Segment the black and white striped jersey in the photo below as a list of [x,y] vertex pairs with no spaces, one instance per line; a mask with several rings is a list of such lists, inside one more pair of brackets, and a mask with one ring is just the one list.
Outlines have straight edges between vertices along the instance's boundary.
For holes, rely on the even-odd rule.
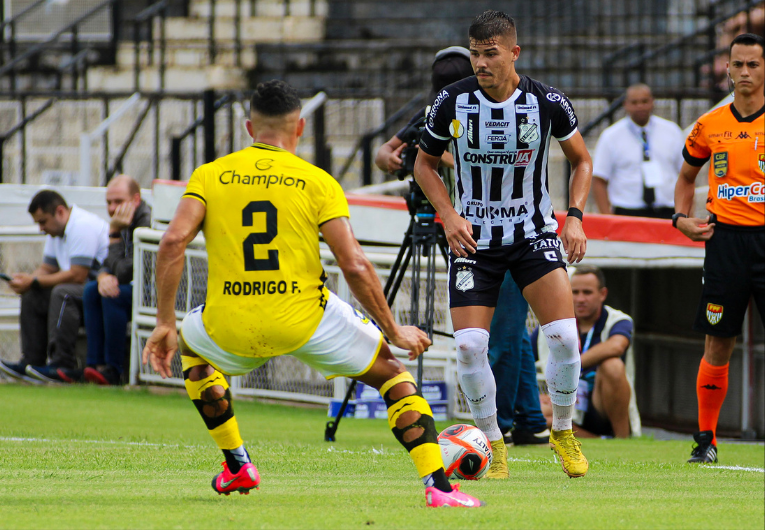
[[549,193],[547,167],[550,140],[553,136],[559,141],[568,140],[576,131],[578,122],[572,104],[562,92],[521,74],[519,86],[507,101],[496,102],[481,90],[475,76],[464,79],[445,88],[436,98],[429,112],[420,147],[427,154],[440,157],[450,141],[454,142],[455,172],[457,176],[456,211],[473,224],[473,237],[479,249],[509,245],[524,239],[533,239],[543,233],[553,231],[558,227]]

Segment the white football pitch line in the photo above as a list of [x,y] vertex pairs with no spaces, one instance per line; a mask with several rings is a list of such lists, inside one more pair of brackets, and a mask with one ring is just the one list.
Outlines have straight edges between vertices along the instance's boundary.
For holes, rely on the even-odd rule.
[[[139,446],[162,447],[199,448],[208,447],[201,445],[191,445],[169,444],[142,442],[134,442],[115,440],[89,440],[67,439],[55,439],[24,437],[0,437],[0,442],[33,442],[54,443],[59,442],[93,444],[105,444]],[[736,466],[710,465],[699,465],[700,468],[716,470],[723,470],[744,471],[765,473],[765,469],[761,468]],[[535,459],[537,460],[508,457],[508,461],[528,463],[549,463],[551,460],[543,459]],[[368,451],[336,450],[334,446],[330,446],[327,452],[360,453]],[[376,454],[385,454],[382,445],[379,451],[373,447],[370,451]],[[557,463],[553,456],[552,461]]]

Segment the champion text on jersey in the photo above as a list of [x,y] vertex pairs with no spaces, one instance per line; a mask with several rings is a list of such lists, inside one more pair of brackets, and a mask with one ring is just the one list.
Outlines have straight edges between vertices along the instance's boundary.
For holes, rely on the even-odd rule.
[[276,185],[294,187],[305,191],[306,180],[282,175],[240,175],[234,170],[228,170],[220,174],[218,178],[219,182],[224,185],[234,184],[253,185],[263,185],[267,188],[272,185]]

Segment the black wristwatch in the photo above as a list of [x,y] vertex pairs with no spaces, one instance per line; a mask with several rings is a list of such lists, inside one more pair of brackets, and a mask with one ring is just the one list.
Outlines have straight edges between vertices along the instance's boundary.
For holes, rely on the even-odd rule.
[[677,222],[679,218],[686,218],[688,217],[685,213],[678,212],[673,215],[671,219],[672,219],[672,226],[677,229]]

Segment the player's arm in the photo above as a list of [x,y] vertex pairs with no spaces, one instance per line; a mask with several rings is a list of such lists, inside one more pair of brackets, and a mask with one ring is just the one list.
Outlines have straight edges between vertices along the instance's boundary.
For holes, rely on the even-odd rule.
[[630,341],[626,336],[619,334],[614,334],[605,341],[593,346],[581,355],[581,367],[584,369],[597,365],[609,358],[616,357],[622,357],[629,346]]
[[[571,137],[566,140],[559,142],[564,154],[572,166],[572,174],[569,185],[569,208],[576,208],[583,212],[590,189],[592,178],[592,160],[580,133],[577,129]],[[586,250],[586,237],[582,225],[582,221],[573,216],[567,216],[560,237],[568,256],[568,263],[579,263],[584,257]]]
[[206,206],[199,200],[187,197],[181,199],[174,217],[160,243],[156,262],[157,324],[143,351],[143,362],[151,361],[152,368],[164,378],[171,375],[171,361],[177,349],[175,306],[176,291],[183,271],[186,247],[198,234],[206,213]]
[[472,226],[470,222],[460,216],[453,207],[447,190],[437,172],[438,165],[441,157],[431,155],[420,149],[414,167],[414,177],[432,205],[438,213],[443,223],[446,237],[451,250],[456,255],[466,257],[469,252],[473,254],[476,250],[476,243],[472,237]]
[[[58,273],[59,269],[52,265],[46,263],[42,263],[31,273],[13,273],[12,279],[9,283],[10,288],[17,294],[22,294],[30,290],[36,277],[40,286],[51,287],[60,282],[50,284],[49,277]],[[45,277],[45,284],[43,284],[43,277]]]
[[[688,215],[692,210],[695,191],[695,184],[700,168],[684,161],[681,168],[676,184],[675,191],[675,212]],[[714,224],[709,224],[709,215],[704,218],[689,217],[685,218],[681,217],[677,219],[676,225],[679,230],[690,239],[694,241],[704,241],[708,240],[712,237],[714,230]]]
[[371,262],[368,260],[353,234],[349,220],[345,217],[339,217],[321,224],[321,231],[325,240],[333,253],[352,293],[393,344],[410,352],[410,359],[415,359],[430,345],[430,341],[423,331],[413,326],[399,326],[395,321],[386,300],[378,277]]

